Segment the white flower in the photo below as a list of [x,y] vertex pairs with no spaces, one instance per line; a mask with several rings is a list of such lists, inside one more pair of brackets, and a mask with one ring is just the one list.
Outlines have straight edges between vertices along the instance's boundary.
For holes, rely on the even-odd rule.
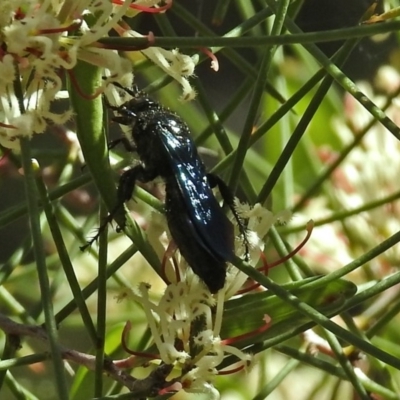
[[[139,33],[121,28],[122,17],[128,14],[134,15],[152,6],[157,6],[161,1],[137,1],[133,5],[131,0],[121,1],[97,0],[44,0],[40,2],[32,0],[1,0],[0,5],[0,34],[2,49],[0,56],[0,145],[17,149],[20,137],[30,137],[35,133],[42,133],[50,123],[63,124],[71,117],[71,111],[56,114],[51,107],[52,102],[57,99],[62,87],[61,71],[71,71],[80,59],[103,69],[103,75],[107,77],[95,94],[102,93],[111,81],[132,83],[131,66],[129,60],[120,56],[117,50],[100,45],[97,40],[107,35],[111,29],[123,32],[124,36],[141,36]],[[183,99],[188,100],[194,98],[194,93],[187,79],[194,71],[196,59],[180,54],[177,50],[169,51],[157,48],[142,49],[143,54],[152,60],[183,86]],[[16,82],[20,87],[23,97],[23,110],[14,89]],[[89,20],[94,21],[93,25],[86,24]]]
[[[379,123],[375,123],[364,136],[360,145],[353,149],[329,180],[331,189],[328,196],[323,196],[311,200],[302,214],[297,215],[295,219],[324,218],[338,211],[354,209],[384,198],[398,191],[398,171],[400,171],[400,142]],[[329,270],[343,266],[398,231],[398,222],[400,218],[400,208],[397,201],[369,210],[347,218],[345,220],[315,228],[309,242],[302,252],[307,262],[320,269]],[[351,143],[373,119],[369,112],[351,96],[345,95],[345,120],[337,118],[333,122],[344,144]],[[364,82],[358,84],[362,91],[380,107],[384,106],[394,86],[399,85],[400,75],[392,68],[383,66],[378,73],[377,77],[381,91],[385,89],[387,96],[375,94],[370,85]],[[388,266],[399,261],[400,255],[400,246],[394,246],[370,264],[378,274],[386,274]],[[390,106],[385,112],[393,121],[400,121],[400,102],[394,98]]]
[[[211,399],[219,399],[219,394],[213,385],[222,363],[228,355],[234,355],[245,369],[249,367],[253,358],[251,354],[247,354],[232,345],[237,338],[221,339],[220,334],[222,325],[225,300],[235,294],[248,277],[234,267],[229,265],[225,288],[220,290],[216,295],[212,295],[207,288],[187,265],[183,258],[175,254],[173,266],[180,270],[166,275],[172,278],[158,302],[150,301],[149,285],[141,284],[138,291],[132,292],[131,297],[143,307],[153,340],[158,350],[160,361],[174,367],[171,373],[171,390],[184,390],[191,393],[204,393]],[[252,208],[236,202],[236,208],[240,216],[248,219],[250,252],[250,262],[253,266],[258,262],[263,246],[262,239],[274,223],[286,221],[289,216],[286,211],[276,215],[258,205]],[[147,232],[149,240],[161,258],[169,246],[165,217],[153,212]],[[238,238],[237,254],[244,255],[243,238]],[[260,321],[260,328],[264,330],[270,321]],[[232,223],[236,222],[232,215]]]
[[149,299],[149,286],[145,284],[140,284],[138,293],[131,293],[131,298],[140,303],[144,309],[154,342],[157,347],[161,361],[169,365],[173,365],[174,382],[178,380],[181,384],[181,388],[190,393],[206,393],[212,398],[219,399],[219,392],[214,388],[213,383],[218,373],[218,367],[223,361],[227,354],[233,354],[247,366],[248,366],[253,357],[232,346],[225,344],[219,335],[223,310],[223,292],[216,303],[216,314],[214,323],[212,309],[215,305],[215,300],[199,280],[196,284],[183,282],[173,283],[168,285],[157,305]]
[[[259,204],[256,204],[252,207],[247,204],[241,204],[236,198],[235,203],[235,207],[240,217],[247,221],[247,228],[246,235],[249,246],[249,258],[248,263],[253,266],[256,266],[264,249],[264,241],[268,232],[274,224],[285,224],[291,219],[291,212],[284,210],[276,214],[273,213]],[[232,296],[241,288],[249,277],[234,267],[228,267],[227,282],[225,287],[226,293],[225,295],[227,299]],[[236,253],[239,257],[244,258],[245,254],[244,242],[242,237],[236,236]],[[234,224],[235,219],[231,219]]]

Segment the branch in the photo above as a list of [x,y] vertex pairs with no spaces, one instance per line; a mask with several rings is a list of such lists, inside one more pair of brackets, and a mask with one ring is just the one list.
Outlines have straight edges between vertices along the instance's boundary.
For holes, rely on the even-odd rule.
[[[117,367],[116,363],[123,365],[127,363],[118,360],[114,361],[108,358],[105,358],[103,369],[104,373],[130,390],[135,396],[152,397],[158,394],[159,390],[171,385],[171,382],[167,383],[165,380],[173,368],[173,365],[161,364],[144,379],[137,379],[133,377],[128,373]],[[4,315],[0,313],[0,328],[5,334],[15,336],[28,336],[48,344],[49,340],[46,331],[42,327],[22,324],[15,322]],[[89,354],[84,353],[59,345],[59,348],[63,359],[77,363],[84,366],[90,370],[95,371],[96,357]]]

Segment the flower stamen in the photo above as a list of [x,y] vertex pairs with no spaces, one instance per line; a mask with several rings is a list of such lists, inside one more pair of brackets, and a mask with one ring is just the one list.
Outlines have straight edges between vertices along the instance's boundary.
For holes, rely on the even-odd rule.
[[216,72],[218,72],[219,68],[219,63],[217,58],[213,52],[209,49],[204,47],[199,48],[199,50],[203,52],[203,53],[211,59],[211,69],[212,69]]
[[[147,7],[142,5],[136,4],[130,4],[129,8],[148,13],[162,13],[172,7],[172,0],[167,1],[167,0],[164,2],[167,3],[163,6],[155,7]],[[126,2],[125,1],[119,0],[112,0],[112,3],[118,5],[122,5]]]
[[81,97],[87,100],[91,100],[95,99],[100,96],[103,92],[103,90],[101,87],[96,90],[93,94],[88,94],[84,93],[77,80],[72,70],[67,70],[67,72],[70,78],[70,80],[72,84],[78,93]]
[[239,335],[234,337],[221,340],[221,344],[225,345],[229,345],[242,340],[245,339],[249,338],[261,333],[265,332],[270,327],[272,319],[267,315],[264,316],[264,321],[265,323],[256,329],[252,331]]
[[167,260],[172,260],[173,268],[175,273],[176,281],[176,282],[180,282],[181,278],[178,264],[176,259],[174,255],[176,252],[177,248],[176,244],[172,239],[164,253],[161,265],[161,268],[163,276],[168,285],[170,283],[167,278],[166,270],[166,266]]
[[19,129],[15,126],[10,124],[1,123],[0,121],[0,126],[4,128],[11,129]]
[[49,34],[61,33],[66,32],[70,32],[79,29],[81,26],[83,21],[84,20],[80,19],[78,20],[73,22],[69,25],[64,27],[62,26],[56,28],[42,29],[37,30],[35,33],[36,34],[44,35]]
[[132,326],[132,324],[128,321],[127,321],[124,327],[122,334],[121,343],[123,350],[129,354],[139,357],[151,359],[158,359],[162,358],[158,355],[145,352],[135,351],[128,348],[127,343],[129,338],[129,334],[131,330]]
[[218,371],[218,375],[227,375],[236,373],[243,370],[245,367],[246,366],[242,364],[238,366],[238,367],[227,370],[222,370]]

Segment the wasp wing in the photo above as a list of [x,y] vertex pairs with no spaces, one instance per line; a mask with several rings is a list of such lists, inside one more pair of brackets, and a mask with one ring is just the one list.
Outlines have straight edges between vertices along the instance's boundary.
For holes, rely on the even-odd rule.
[[187,208],[188,214],[199,240],[200,245],[219,259],[226,261],[232,260],[234,253],[234,243],[233,226],[223,211],[216,199],[209,184],[207,179],[204,165],[199,156],[195,145],[190,137],[188,128],[178,123],[172,125],[170,117],[167,124],[160,124],[157,130],[160,134],[160,138],[169,156],[170,164],[178,184],[182,197]]

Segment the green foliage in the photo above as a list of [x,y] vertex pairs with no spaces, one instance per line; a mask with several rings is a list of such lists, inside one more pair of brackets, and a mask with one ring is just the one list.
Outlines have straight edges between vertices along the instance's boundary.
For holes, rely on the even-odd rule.
[[[384,84],[354,83],[345,63],[363,38],[389,33],[394,37],[400,25],[396,13],[398,1],[387,2],[383,17],[371,4],[363,5],[357,18],[366,22],[329,31],[302,33],[295,20],[302,1],[246,0],[203,2],[204,12],[177,0],[166,13],[134,20],[141,34],[151,19],[157,29],[154,39],[106,36],[98,41],[104,49],[131,50],[127,55],[139,86],[185,119],[209,169],[222,177],[245,204],[262,204],[276,214],[287,208],[295,214],[286,226],[273,227],[263,241],[267,266],[282,258],[280,265],[263,273],[238,258],[228,271],[240,270],[262,286],[247,294],[225,299],[219,336],[244,353],[257,355],[252,372],[217,377],[214,384],[223,399],[279,399],[400,398],[400,349],[398,342],[400,262],[398,223],[400,217],[398,177],[400,148],[399,109],[396,103],[400,90],[400,74],[395,70],[397,53],[392,49],[392,75],[381,69],[377,76],[399,79],[395,88]],[[157,230],[163,203],[158,186],[135,189],[132,215],[122,233],[104,232],[98,242],[84,252],[79,251],[115,204],[117,173],[132,162],[131,156],[115,148],[107,152],[109,136],[116,137],[101,97],[87,99],[83,94],[95,93],[102,84],[104,68],[83,59],[65,76],[74,119],[60,127],[49,125],[45,135],[20,139],[21,153],[9,153],[3,145],[0,163],[0,228],[1,254],[0,277],[0,322],[2,357],[0,361],[0,397],[6,399],[58,399],[191,398],[208,399],[211,394],[165,393],[157,386],[142,388],[150,370],[159,372],[160,360],[150,360],[144,366],[144,357],[128,358],[126,348],[158,355],[145,305],[130,294],[142,282],[152,283],[151,299],[157,305],[165,288],[163,264],[164,247],[150,235],[150,226]],[[182,102],[182,82],[140,54],[157,47],[180,48],[183,53],[198,54],[199,62],[190,81],[198,95],[194,102]],[[15,78],[15,94],[23,114],[26,78],[21,70],[21,79]],[[294,257],[285,258],[306,235],[309,219],[315,220],[311,238]],[[337,52],[330,58],[316,44],[340,39]],[[210,70],[203,49],[210,48],[220,62],[220,71]],[[217,369],[231,369],[239,359],[230,352]],[[129,340],[122,333],[126,320],[133,324]],[[201,318],[193,323],[192,340],[204,322]],[[167,377],[183,374],[180,365],[174,365]],[[122,211],[114,219],[121,227],[126,216]],[[76,32],[70,29],[64,41],[72,40]],[[96,215],[101,202],[101,219]]]

